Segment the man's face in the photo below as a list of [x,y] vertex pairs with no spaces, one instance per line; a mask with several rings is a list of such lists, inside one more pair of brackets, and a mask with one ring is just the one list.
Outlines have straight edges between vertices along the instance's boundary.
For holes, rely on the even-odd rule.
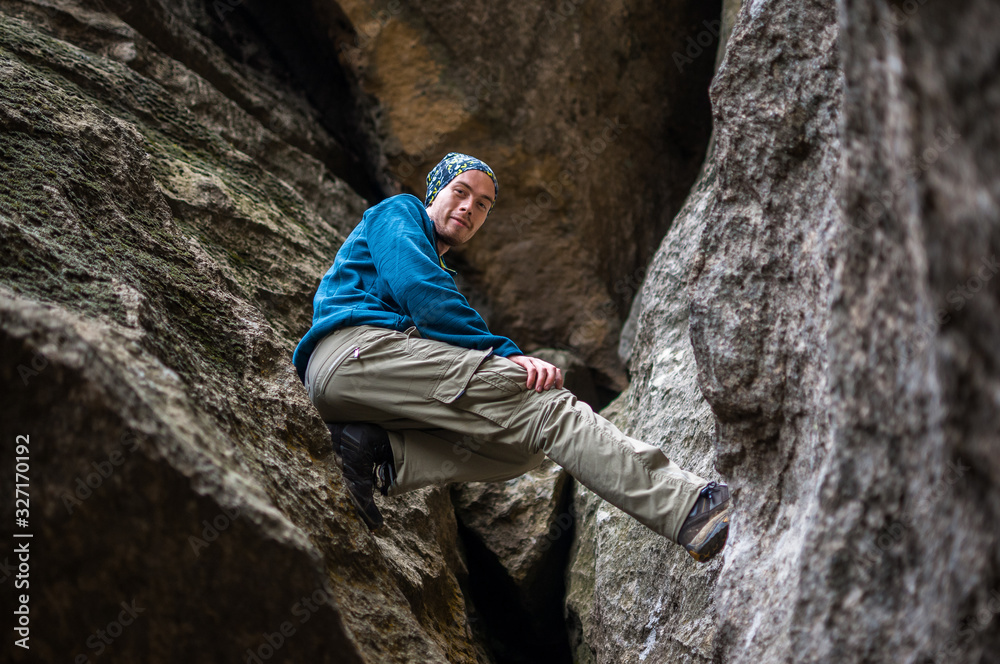
[[492,179],[484,172],[477,170],[471,170],[459,174],[440,191],[427,209],[436,231],[439,254],[443,254],[448,248],[460,245],[470,240],[483,224],[490,209],[494,202],[494,187]]

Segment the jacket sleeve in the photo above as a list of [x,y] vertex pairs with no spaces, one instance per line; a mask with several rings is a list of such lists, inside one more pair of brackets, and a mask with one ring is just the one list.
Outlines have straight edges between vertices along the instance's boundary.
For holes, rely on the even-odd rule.
[[455,285],[453,278],[441,267],[435,246],[426,234],[424,217],[425,213],[415,197],[399,196],[390,204],[372,212],[366,222],[368,244],[376,269],[401,309],[412,318],[422,336],[457,346],[482,350],[492,347],[497,355],[506,356],[522,354],[521,350],[508,338],[492,334],[481,316],[471,307]]

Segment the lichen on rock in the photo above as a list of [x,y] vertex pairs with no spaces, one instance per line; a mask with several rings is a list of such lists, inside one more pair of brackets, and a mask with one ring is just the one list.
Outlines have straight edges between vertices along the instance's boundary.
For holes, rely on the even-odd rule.
[[[998,646],[1000,467],[997,460],[1000,204],[996,5],[980,0],[948,6],[928,2],[564,3],[560,5],[340,2],[0,0],[0,413],[5,441],[30,438],[32,656],[46,662],[103,656],[116,661],[504,662],[515,661],[660,662],[994,661]],[[462,286],[495,327],[531,350],[577,365],[581,397],[596,403],[629,384],[604,413],[629,434],[660,446],[680,465],[733,488],[730,544],[706,566],[602,501],[551,464],[511,482],[430,488],[379,502],[388,526],[374,536],[356,519],[325,429],[290,363],[290,352],[310,323],[315,286],[367,206],[388,193],[420,190],[426,168],[449,149],[475,152],[503,174],[501,204],[478,242],[454,257]],[[109,644],[97,636],[125,607],[137,615]],[[15,484],[10,445],[2,445],[3,485]],[[7,502],[0,537],[12,542],[13,505]]]
[[[279,650],[283,659],[317,661],[477,661],[460,586],[451,503],[428,494],[412,497],[444,531],[430,529],[391,548],[370,537],[355,517],[330,451],[329,437],[289,362],[289,353],[309,321],[311,291],[365,204],[316,160],[309,162],[327,193],[299,189],[292,173],[237,147],[177,95],[180,65],[115,16],[81,8],[8,3],[0,17],[0,152],[3,254],[0,291],[3,356],[3,421],[31,439],[35,541],[46,544],[32,555],[45,616],[32,633],[32,650],[51,662],[93,652],[93,629],[114,619],[122,602],[133,602],[142,617],[103,650],[121,661],[243,661]],[[143,60],[130,66],[98,53],[125,34]],[[244,112],[188,70],[182,78],[202,97]],[[392,569],[409,560],[422,572],[406,585]]]

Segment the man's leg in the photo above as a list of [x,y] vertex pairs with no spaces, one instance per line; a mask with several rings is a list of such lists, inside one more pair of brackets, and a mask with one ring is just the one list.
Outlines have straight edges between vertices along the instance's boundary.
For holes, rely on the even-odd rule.
[[527,447],[495,443],[480,437],[439,429],[431,430],[406,429],[388,431],[396,463],[397,480],[389,492],[390,497],[428,486],[456,482],[482,481],[486,482],[503,481],[517,477],[538,467],[546,457],[542,452],[529,453]]
[[[318,367],[307,372],[307,387],[322,416],[377,423],[388,429],[410,429],[413,423],[430,428],[460,432],[527,456],[543,453],[570,472],[578,481],[658,533],[676,542],[680,528],[708,481],[680,469],[656,447],[626,436],[563,388],[539,393],[526,389],[526,371],[509,360],[397,332],[363,327],[337,332],[317,347]],[[441,450],[429,467],[433,471],[424,477],[411,476],[408,481],[414,485],[433,482]],[[403,450],[403,464],[409,451]]]
[[[359,360],[369,337],[365,332],[400,334],[373,328],[352,328],[328,337],[317,348],[307,370],[306,383],[310,396],[326,422],[366,422],[375,423],[387,430],[395,462],[396,480],[388,495],[397,495],[428,486],[454,482],[487,481],[502,481],[517,477],[537,467],[546,458],[543,452],[531,452],[526,445],[496,444],[484,436],[436,428],[426,422],[415,421],[384,410],[378,401],[357,405],[347,405],[336,400],[322,397],[318,392],[325,386],[329,389],[330,370],[345,362]],[[365,347],[368,374],[385,373],[376,370]],[[363,389],[356,378],[351,381],[351,392]],[[413,336],[412,341],[420,340],[419,336]]]

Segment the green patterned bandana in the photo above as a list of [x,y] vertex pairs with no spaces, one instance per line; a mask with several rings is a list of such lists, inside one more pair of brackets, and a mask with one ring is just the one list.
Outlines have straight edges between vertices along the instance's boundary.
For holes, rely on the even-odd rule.
[[478,170],[487,174],[493,182],[495,190],[495,196],[493,206],[491,206],[490,211],[495,207],[499,192],[498,180],[490,167],[482,161],[472,156],[460,153],[453,152],[448,154],[427,174],[427,191],[425,199],[425,207],[429,207],[437,195],[446,185],[458,175],[468,170]]

